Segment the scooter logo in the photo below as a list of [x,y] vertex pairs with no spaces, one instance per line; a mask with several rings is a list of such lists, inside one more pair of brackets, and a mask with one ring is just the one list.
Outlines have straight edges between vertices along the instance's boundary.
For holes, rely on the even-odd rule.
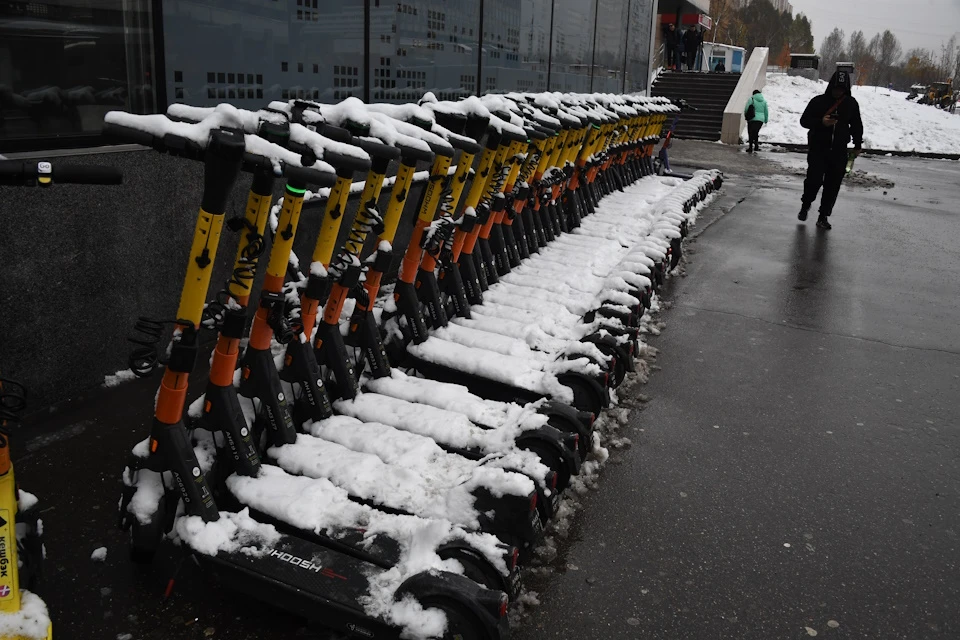
[[369,630],[359,626],[353,623],[349,623],[346,625],[348,630],[356,634],[366,637],[370,638],[374,637],[374,633]]
[[[4,578],[9,579],[10,565],[11,561],[8,555],[8,543],[10,531],[9,522],[9,510],[0,510],[0,578]],[[9,588],[5,587],[7,590],[7,594],[0,595],[0,598],[5,597],[9,594]]]
[[269,556],[277,559],[283,562],[288,563],[297,567],[318,573],[328,578],[337,578],[346,581],[346,577],[336,573],[331,568],[325,568],[307,559],[296,556],[286,552],[282,552],[272,548],[269,552]]
[[0,599],[6,598],[10,595],[11,591],[10,587],[5,584],[0,585]]

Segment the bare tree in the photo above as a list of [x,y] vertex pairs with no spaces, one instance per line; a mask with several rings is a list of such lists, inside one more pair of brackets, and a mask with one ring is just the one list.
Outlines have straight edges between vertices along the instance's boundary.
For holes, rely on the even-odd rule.
[[957,61],[957,38],[955,34],[948,42],[941,45],[941,51],[938,66],[938,72],[943,80],[953,77],[952,74],[956,67]]
[[879,38],[879,51],[877,57],[878,66],[880,70],[880,81],[885,84],[891,80],[895,66],[899,61],[902,55],[903,51],[898,39],[890,30],[886,30]]
[[819,53],[821,59],[820,70],[820,75],[822,79],[828,79],[835,71],[836,64],[844,55],[844,47],[845,39],[843,30],[835,27],[833,31],[825,38],[821,45]]
[[846,52],[849,59],[854,64],[855,68],[860,69],[861,63],[865,56],[869,55],[868,44],[863,32],[859,30],[852,33],[850,36]]
[[869,80],[874,85],[879,84],[879,79],[882,74],[879,60],[880,56],[881,40],[880,34],[876,34],[870,41],[867,50],[868,54],[872,60],[871,70]]
[[846,52],[849,60],[853,63],[858,84],[863,85],[867,80],[874,63],[869,52],[869,45],[862,31],[858,31],[851,33]]
[[958,49],[957,54],[956,61],[952,77],[954,90],[956,93],[958,85],[960,85],[960,49]]

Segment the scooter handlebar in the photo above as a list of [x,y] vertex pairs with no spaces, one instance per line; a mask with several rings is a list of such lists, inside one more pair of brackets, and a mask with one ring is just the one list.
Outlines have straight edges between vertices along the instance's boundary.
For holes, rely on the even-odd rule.
[[[167,134],[161,137],[142,130],[113,123],[106,123],[103,130],[103,136],[126,143],[138,144],[152,148],[160,152],[202,161],[205,157],[205,149],[195,141],[177,135]],[[331,186],[335,183],[335,175],[329,172],[295,165],[283,162],[275,162],[269,158],[246,151],[243,155],[243,170],[251,172],[259,170],[274,170],[279,166],[283,176],[303,183],[322,187]]]
[[59,183],[88,184],[113,185],[122,184],[123,180],[122,172],[118,168],[107,166],[83,165],[72,165],[54,164],[53,169],[53,181]]
[[112,185],[121,184],[123,176],[121,171],[115,167],[91,165],[77,165],[54,163],[47,161],[33,161],[1,160],[0,165],[0,184],[4,185],[25,186],[31,186],[38,182],[42,185],[56,183]]
[[[305,167],[301,167],[290,164],[282,164],[282,174],[288,181],[321,187],[332,187],[336,181],[336,174],[317,170]],[[272,171],[274,167],[273,162],[265,157],[246,152],[243,156],[243,170],[251,173],[261,170]]]

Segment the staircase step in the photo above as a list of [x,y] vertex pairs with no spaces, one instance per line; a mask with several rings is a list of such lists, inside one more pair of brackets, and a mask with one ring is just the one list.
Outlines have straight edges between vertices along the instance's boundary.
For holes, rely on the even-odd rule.
[[720,74],[667,72],[660,75],[651,89],[651,95],[685,100],[697,110],[680,113],[673,135],[681,139],[695,139],[715,141],[721,138],[724,111],[740,79],[740,74]]

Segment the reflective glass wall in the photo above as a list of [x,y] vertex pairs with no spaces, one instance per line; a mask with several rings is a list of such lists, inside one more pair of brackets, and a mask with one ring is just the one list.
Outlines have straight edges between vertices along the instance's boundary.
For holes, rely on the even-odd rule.
[[27,2],[0,1],[0,152],[16,147],[13,141],[45,139],[56,145],[69,145],[72,138],[88,137],[100,130],[104,113],[115,108],[147,113],[156,109],[155,80],[150,2],[146,0],[74,0],[46,2],[40,1]]
[[653,0],[251,0],[57,0],[22,2],[0,2],[0,152],[32,138],[39,148],[63,146],[65,137],[97,134],[105,111],[117,108],[140,112],[162,111],[173,101],[205,106],[225,102],[256,109],[269,101],[304,98],[334,103],[352,95],[370,101],[400,102],[417,100],[428,90],[443,100],[491,92],[530,91],[637,91],[647,88]]

